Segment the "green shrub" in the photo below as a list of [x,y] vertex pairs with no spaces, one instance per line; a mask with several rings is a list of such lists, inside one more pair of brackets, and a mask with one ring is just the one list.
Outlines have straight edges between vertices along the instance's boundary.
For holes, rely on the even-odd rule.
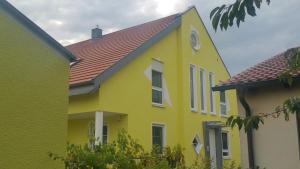
[[[179,145],[174,146],[173,148],[167,147],[162,149],[158,147],[154,147],[151,152],[145,151],[141,145],[134,139],[123,130],[118,134],[117,139],[111,143],[103,144],[93,144],[95,140],[90,139],[89,143],[83,146],[82,145],[68,144],[67,149],[66,155],[63,156],[52,153],[49,153],[50,158],[54,160],[58,160],[62,161],[65,165],[65,169],[211,169],[211,161],[206,158],[199,158],[192,166],[186,167],[183,152],[183,148]],[[235,163],[229,163],[231,164],[224,165],[224,169],[240,169],[240,167],[236,166]]]

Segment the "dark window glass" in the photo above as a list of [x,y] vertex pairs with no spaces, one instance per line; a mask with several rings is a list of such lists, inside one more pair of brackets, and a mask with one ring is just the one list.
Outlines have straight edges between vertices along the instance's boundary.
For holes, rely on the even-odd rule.
[[160,147],[161,151],[163,147],[163,127],[159,126],[152,126],[152,145]]
[[160,88],[162,88],[162,73],[154,70],[152,70],[152,86]]
[[191,99],[190,97],[191,101],[191,108],[195,108],[194,97],[195,99],[194,92],[194,69],[191,65],[190,67],[190,93]]
[[157,103],[162,104],[162,91],[157,90],[153,89],[152,90],[152,101],[153,103]]
[[192,143],[193,143],[194,148],[196,148],[198,144],[198,142],[196,138],[194,138]]
[[298,134],[298,141],[299,155],[299,160],[300,158],[300,115],[298,115],[300,114],[296,115],[297,126]]
[[226,91],[221,91],[220,94],[220,101],[224,103],[226,103],[225,92]]
[[224,132],[222,132],[222,145],[223,155],[224,157],[229,156],[229,148],[228,137],[228,133]]
[[220,94],[220,107],[221,111],[220,109],[222,115],[226,115],[227,110],[227,106],[226,99],[225,91],[221,91]]
[[213,86],[213,75],[211,72],[209,75],[210,90],[210,108],[211,112],[214,112],[214,101],[212,88]]
[[205,97],[205,83],[204,85],[205,81],[204,72],[203,70],[200,70],[200,85],[201,83],[200,89],[201,103],[200,107],[201,105],[201,110],[204,111],[205,109],[205,99],[204,101]]
[[154,70],[152,70],[152,102],[155,103],[162,104],[163,91],[162,86],[162,73]]
[[106,125],[103,126],[103,130],[102,143],[105,144],[106,144],[108,140],[108,129]]
[[228,137],[227,133],[222,133],[222,143],[223,149],[227,149],[226,150],[228,149],[228,139],[227,135]]

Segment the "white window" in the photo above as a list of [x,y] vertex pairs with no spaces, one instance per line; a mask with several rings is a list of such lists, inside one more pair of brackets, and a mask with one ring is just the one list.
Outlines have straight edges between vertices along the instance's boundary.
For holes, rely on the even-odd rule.
[[[94,121],[90,121],[88,125],[88,130],[89,142],[89,146],[93,146],[95,145],[95,141],[99,138],[95,138],[95,123]],[[102,134],[102,143],[105,144],[108,142],[108,128],[106,124],[103,125]]]
[[196,83],[196,69],[194,65],[190,65],[190,106],[192,111],[197,111],[197,98]]
[[152,103],[155,104],[162,105],[163,101],[163,82],[162,63],[158,61],[154,60],[152,62]]
[[196,135],[193,139],[192,144],[194,149],[197,154],[201,154],[200,153],[202,147],[202,143],[201,145],[200,139],[198,135]]
[[214,85],[214,75],[211,71],[209,74],[209,83],[210,87],[209,85],[210,89],[209,87],[210,95],[210,110],[211,114],[216,114],[215,107],[215,98],[214,93],[212,89],[212,88]]
[[230,141],[229,137],[229,133],[226,131],[222,131],[222,154],[224,159],[225,157],[225,159],[230,157],[230,149],[229,151],[230,147],[230,143],[229,141]]
[[205,71],[204,69],[200,69],[200,108],[201,112],[205,113],[206,111],[206,86],[205,87],[206,81]]
[[227,99],[225,91],[221,91],[220,94],[220,112],[222,116],[226,116],[227,114],[228,109],[227,108]]
[[153,146],[157,146],[162,150],[165,145],[166,138],[164,137],[166,137],[165,134],[166,136],[165,130],[165,126],[161,124],[152,124],[152,144]]
[[103,128],[102,138],[102,142],[103,144],[107,144],[108,140],[108,129],[107,125],[104,125]]

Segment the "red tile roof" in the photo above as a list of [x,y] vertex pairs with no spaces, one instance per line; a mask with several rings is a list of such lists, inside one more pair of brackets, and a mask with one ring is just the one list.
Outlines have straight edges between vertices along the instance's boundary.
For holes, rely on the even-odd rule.
[[105,35],[97,39],[92,39],[73,44],[66,47],[69,50],[79,59],[81,60],[80,62],[71,67],[71,71],[69,81],[71,85],[87,82],[93,80],[98,75],[102,73],[107,69],[113,65],[140,46],[152,37],[158,33],[163,30],[175,20],[177,14],[173,15],[132,27],[118,31]]
[[[231,86],[247,84],[259,82],[277,80],[279,76],[283,71],[287,69],[287,58],[284,54],[285,52],[282,53],[277,55],[260,63],[245,70],[229,79],[225,81],[221,81],[215,88],[227,86]],[[300,71],[296,72],[298,73],[293,74],[293,76],[300,76]]]

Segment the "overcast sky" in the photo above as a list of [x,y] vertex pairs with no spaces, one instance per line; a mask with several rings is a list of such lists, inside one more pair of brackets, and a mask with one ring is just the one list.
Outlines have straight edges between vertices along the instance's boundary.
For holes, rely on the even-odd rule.
[[210,11],[216,6],[225,3],[233,2],[230,0],[134,0],[7,0],[10,2],[22,12],[57,40],[65,45],[90,38],[90,30],[97,25],[107,33],[155,19],[175,13],[181,12],[192,5],[196,6],[219,51],[232,75],[233,75],[252,65],[287,49],[291,47],[300,46],[300,0],[271,0],[270,6],[263,5],[262,10],[258,11],[258,16],[253,18],[247,15],[246,23],[243,23],[239,29],[235,27],[225,32],[218,31],[216,34],[213,30],[209,18]]

